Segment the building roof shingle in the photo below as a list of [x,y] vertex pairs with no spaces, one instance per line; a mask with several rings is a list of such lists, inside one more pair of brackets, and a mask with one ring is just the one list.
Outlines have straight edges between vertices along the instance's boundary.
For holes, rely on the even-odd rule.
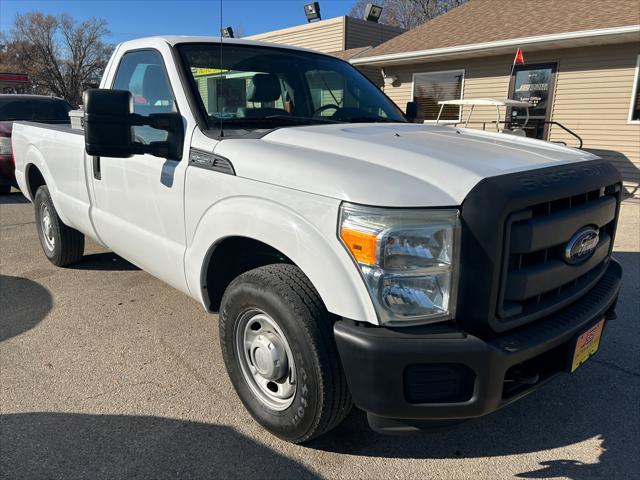
[[619,27],[640,24],[640,1],[634,0],[469,0],[469,2],[367,51],[366,57],[370,57],[407,52],[427,50],[518,38]]
[[331,52],[328,54],[343,60],[348,60],[359,57],[373,48],[370,46],[366,46],[364,47],[353,48],[351,49]]

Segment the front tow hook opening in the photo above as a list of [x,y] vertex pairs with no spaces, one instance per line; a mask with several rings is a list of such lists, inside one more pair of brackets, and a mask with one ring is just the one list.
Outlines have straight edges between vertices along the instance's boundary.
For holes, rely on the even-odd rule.
[[537,384],[540,380],[540,376],[539,372],[521,364],[522,365],[516,365],[510,368],[507,372],[505,376],[505,383],[514,383],[520,385],[525,385],[529,386]]

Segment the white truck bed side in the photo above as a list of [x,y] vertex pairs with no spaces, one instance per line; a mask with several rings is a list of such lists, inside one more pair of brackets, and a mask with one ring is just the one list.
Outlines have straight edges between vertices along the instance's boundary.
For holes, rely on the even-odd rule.
[[16,165],[16,179],[21,190],[33,201],[32,195],[36,192],[29,192],[27,185],[28,168],[37,168],[45,179],[58,214],[64,223],[80,231],[101,243],[91,221],[90,214],[91,204],[86,176],[85,161],[90,161],[85,154],[83,130],[73,130],[68,126],[59,126],[25,122],[15,122],[13,129],[12,140]]

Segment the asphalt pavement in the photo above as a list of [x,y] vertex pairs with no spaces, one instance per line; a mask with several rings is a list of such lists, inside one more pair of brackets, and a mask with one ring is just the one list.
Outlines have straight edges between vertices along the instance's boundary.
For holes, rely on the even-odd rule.
[[573,375],[564,375],[519,402],[489,416],[447,429],[406,436],[381,436],[368,429],[364,413],[355,409],[340,428],[306,446],[294,446],[281,441],[261,429],[243,408],[226,376],[218,343],[217,318],[204,312],[198,303],[104,249],[88,243],[83,263],[69,268],[57,268],[47,261],[38,244],[31,204],[16,192],[0,199],[0,477],[8,479],[232,478],[461,479],[543,478],[610,479],[639,478],[640,466],[640,204],[624,202],[614,255],[626,269],[617,318],[606,327],[599,353]]

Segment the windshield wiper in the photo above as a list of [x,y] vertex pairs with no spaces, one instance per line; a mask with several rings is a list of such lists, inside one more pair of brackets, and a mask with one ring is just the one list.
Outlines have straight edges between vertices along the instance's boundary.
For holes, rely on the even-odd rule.
[[340,119],[340,123],[406,123],[395,120],[393,120],[383,117],[377,117],[361,116],[359,117],[345,117]]
[[265,117],[238,117],[223,119],[221,121],[217,117],[213,126],[218,127],[221,123],[223,127],[245,127],[252,128],[269,127],[287,125],[308,125],[330,123],[340,123],[334,120],[316,118],[285,115],[272,115]]
[[300,124],[304,124],[311,123],[309,124],[318,123],[341,123],[336,120],[314,117],[306,117],[283,115],[271,115],[263,118],[267,119],[271,119],[296,122]]

